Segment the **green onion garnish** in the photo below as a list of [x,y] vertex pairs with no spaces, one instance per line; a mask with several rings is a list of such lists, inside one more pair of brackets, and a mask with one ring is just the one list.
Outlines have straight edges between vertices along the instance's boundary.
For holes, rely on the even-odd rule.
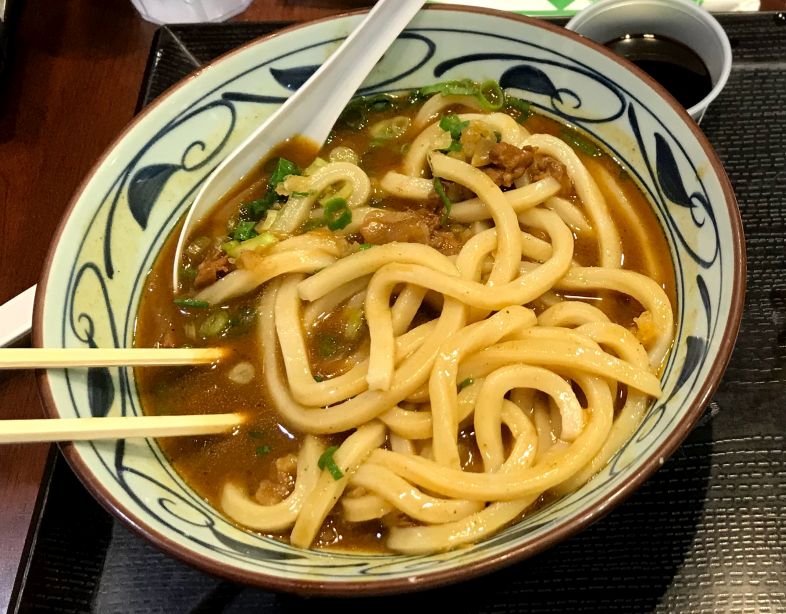
[[574,130],[563,128],[560,133],[561,138],[575,149],[591,157],[600,157],[602,153],[598,146],[585,137]]
[[323,218],[326,226],[331,230],[337,230],[342,229],[348,225],[352,219],[352,215],[347,204],[347,202],[344,198],[336,197],[327,201],[324,206],[324,213]]
[[435,191],[442,202],[444,207],[444,209],[441,221],[442,225],[446,225],[452,207],[452,203],[446,194],[441,181],[438,177],[434,177],[433,183]]
[[266,444],[262,444],[264,445],[257,446],[255,451],[257,456],[261,456],[270,453],[272,449],[270,445]]
[[440,120],[439,125],[442,130],[450,133],[452,140],[457,141],[461,136],[461,132],[469,125],[469,121],[463,121],[455,114],[445,114]]
[[439,93],[446,96],[451,95],[468,95],[473,96],[478,94],[478,84],[468,79],[462,80],[448,81],[430,85],[419,89],[417,93],[421,96],[428,96]]
[[523,123],[531,114],[530,104],[526,101],[518,98],[507,97],[505,107],[508,112],[515,111],[517,116],[516,119],[519,123]]
[[449,81],[435,84],[421,88],[418,92],[418,96],[428,96],[439,93],[445,96],[455,95],[464,96],[472,96],[476,98],[484,110],[489,111],[496,111],[503,107],[506,101],[506,97],[498,82],[491,80],[486,81],[480,84],[468,79],[463,80]]
[[313,378],[315,382],[320,383],[326,380],[325,379],[323,376],[319,375],[314,375]]
[[338,338],[329,334],[324,334],[319,336],[318,343],[318,353],[321,358],[332,358],[339,350],[340,344]]
[[361,250],[361,251],[369,249],[375,246],[374,244],[370,243],[361,243],[359,246],[359,250]]
[[477,97],[485,111],[496,111],[502,108],[505,102],[506,97],[498,82],[491,80],[487,80],[479,86]]
[[250,239],[258,235],[255,229],[256,222],[252,220],[246,220],[244,221],[240,221],[235,228],[234,232],[232,233],[232,237],[234,240],[242,242]]
[[185,266],[180,268],[180,273],[182,278],[189,279],[193,279],[197,276],[198,272],[197,268],[189,266]]
[[209,307],[209,303],[206,301],[193,298],[175,298],[173,302],[177,305],[181,307],[190,308],[205,308]]
[[403,103],[409,102],[407,100],[390,94],[378,94],[376,95],[359,97],[355,98],[346,106],[339,119],[339,123],[355,130],[360,130],[366,126],[369,120],[369,115],[375,113],[386,111],[392,109],[396,109]]
[[315,218],[307,220],[303,225],[302,230],[303,234],[304,233],[312,231],[321,228],[325,225],[323,219]]
[[289,175],[299,175],[301,170],[292,162],[282,157],[279,157],[269,180],[269,188],[274,189],[280,183],[284,181]]
[[472,385],[474,383],[474,379],[472,377],[468,377],[462,381],[458,384],[458,390],[460,391],[467,387]]
[[364,314],[362,309],[356,308],[345,307],[343,315],[344,315],[346,323],[344,330],[344,337],[351,341],[357,340],[361,334],[364,321]]
[[327,469],[335,480],[341,479],[344,475],[342,471],[335,462],[333,455],[338,450],[338,446],[331,446],[326,449],[320,457],[318,461],[318,467],[323,470]]
[[203,338],[218,336],[229,326],[230,320],[229,314],[224,310],[219,310],[209,314],[205,320],[200,325],[198,331]]
[[257,430],[252,430],[248,432],[248,436],[254,439],[260,439],[263,437],[263,433],[261,431]]
[[241,204],[241,211],[245,211],[250,218],[257,221],[261,220],[268,210],[277,204],[277,194],[273,191],[269,191],[261,198]]

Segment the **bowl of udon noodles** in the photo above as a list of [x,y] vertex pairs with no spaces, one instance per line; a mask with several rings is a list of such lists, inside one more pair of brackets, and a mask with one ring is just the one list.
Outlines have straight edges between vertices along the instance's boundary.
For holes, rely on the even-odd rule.
[[[55,347],[222,347],[225,357],[209,366],[69,369],[40,374],[42,394],[51,417],[243,413],[246,422],[223,435],[69,443],[62,450],[89,490],[114,514],[156,546],[202,569],[245,583],[309,594],[382,594],[458,582],[532,555],[579,531],[625,498],[673,452],[701,414],[723,373],[739,326],[745,278],[744,240],[732,188],[714,151],[684,110],[648,77],[606,50],[554,26],[511,14],[457,7],[424,10],[400,36],[341,116],[323,148],[296,137],[261,155],[258,167],[195,228],[181,254],[174,249],[182,218],[202,182],[221,159],[310,75],[361,18],[357,13],[291,28],[227,54],[172,89],[138,118],[99,161],[78,192],[54,242],[36,306],[35,343]],[[178,288],[171,282],[174,263],[181,267]]]

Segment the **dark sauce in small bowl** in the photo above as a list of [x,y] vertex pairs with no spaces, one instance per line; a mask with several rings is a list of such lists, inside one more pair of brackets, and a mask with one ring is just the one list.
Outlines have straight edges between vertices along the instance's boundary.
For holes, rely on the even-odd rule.
[[627,34],[607,42],[605,46],[633,63],[646,72],[662,85],[686,108],[692,107],[708,95],[712,88],[712,81],[707,67],[701,58],[691,49],[685,45],[666,36],[650,34]]

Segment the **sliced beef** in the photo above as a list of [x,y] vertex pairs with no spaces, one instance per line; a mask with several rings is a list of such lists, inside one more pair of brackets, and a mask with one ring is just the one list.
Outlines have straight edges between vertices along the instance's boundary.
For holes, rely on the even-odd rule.
[[567,173],[566,167],[559,161],[547,155],[535,154],[531,166],[526,170],[530,184],[550,176],[560,182],[562,188],[560,192],[561,195],[566,195],[572,192],[572,183]]
[[458,254],[463,246],[463,240],[450,230],[434,230],[430,236],[429,245],[440,252],[445,255],[451,255]]
[[401,211],[379,209],[371,212],[366,215],[359,230],[365,242],[379,245],[394,242],[411,242],[428,244],[431,234],[439,225],[439,216],[432,212],[419,210]]
[[489,160],[491,164],[483,169],[496,184],[503,187],[511,187],[513,182],[524,174],[533,162],[534,158],[534,149],[530,147],[519,148],[507,143],[501,142],[493,145],[489,153]]
[[263,505],[273,505],[283,500],[293,491],[295,483],[297,467],[297,457],[293,454],[288,454],[279,458],[275,462],[275,473],[271,479],[266,479],[261,481],[254,497],[257,501]]
[[214,248],[198,266],[197,273],[194,284],[197,288],[206,286],[213,283],[231,271],[233,267],[227,255],[222,251]]
[[396,211],[384,209],[378,209],[367,214],[359,230],[362,235],[364,242],[381,245],[392,242],[411,242],[429,245],[446,255],[458,254],[467,238],[459,236],[451,230],[440,227],[441,216],[430,211],[424,210]]

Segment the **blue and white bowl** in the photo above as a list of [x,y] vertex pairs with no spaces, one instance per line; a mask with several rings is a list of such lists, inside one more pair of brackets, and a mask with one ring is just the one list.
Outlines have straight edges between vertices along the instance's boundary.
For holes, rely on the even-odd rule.
[[[654,205],[671,250],[677,283],[677,342],[662,377],[664,397],[653,406],[630,441],[595,478],[579,490],[473,547],[427,556],[341,554],[304,550],[240,530],[200,498],[174,471],[153,439],[69,444],[62,448],[70,463],[97,498],[127,524],[166,551],[208,571],[248,583],[297,592],[345,594],[394,592],[459,581],[533,554],[587,526],[625,498],[672,453],[696,421],[717,386],[730,355],[741,317],[745,280],[744,238],[733,191],[718,159],[697,126],[669,95],[641,72],[604,49],[561,29],[514,15],[482,10],[452,8],[423,10],[369,77],[361,93],[411,89],[444,79],[494,79],[537,107],[540,112],[569,122],[592,135],[625,164]],[[55,240],[37,300],[34,333],[37,347],[120,347],[132,345],[135,317],[146,274],[156,255],[206,176],[237,143],[309,76],[360,20],[356,14],[292,28],[239,49],[182,82],[137,118],[97,164],[76,196]],[[52,417],[129,416],[141,413],[132,370],[95,368],[46,372],[39,381],[48,412]]]

